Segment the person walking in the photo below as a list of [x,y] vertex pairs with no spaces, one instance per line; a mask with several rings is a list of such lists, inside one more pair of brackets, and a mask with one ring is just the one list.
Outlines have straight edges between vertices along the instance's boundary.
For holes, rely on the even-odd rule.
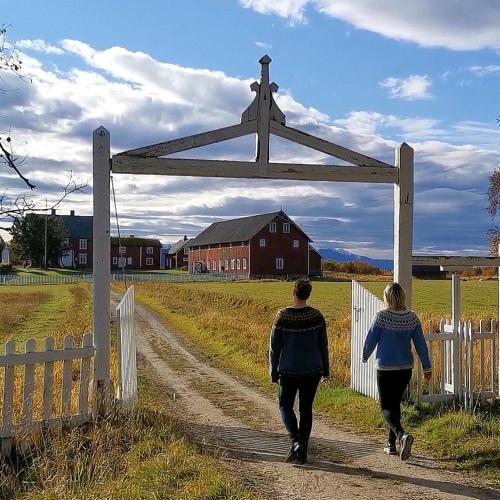
[[362,360],[365,364],[377,346],[376,357],[377,381],[381,411],[389,429],[388,439],[384,451],[391,455],[397,455],[396,442],[400,441],[400,457],[403,461],[408,459],[411,455],[411,448],[414,440],[413,436],[404,430],[401,423],[401,400],[405,390],[411,378],[414,360],[411,348],[412,341],[423,366],[425,380],[429,381],[432,375],[431,364],[426,343],[419,318],[413,311],[406,309],[404,289],[397,283],[392,283],[385,288],[384,295],[385,309],[377,313],[365,339]]
[[[298,279],[293,290],[293,304],[278,311],[271,329],[269,355],[269,369],[272,382],[279,384],[279,406],[282,420],[291,440],[291,446],[285,462],[307,463],[308,444],[313,422],[312,406],[320,379],[329,377],[329,360],[326,322],[320,311],[307,305],[312,289],[311,283],[305,279]],[[297,393],[299,397],[299,424],[293,407]]]

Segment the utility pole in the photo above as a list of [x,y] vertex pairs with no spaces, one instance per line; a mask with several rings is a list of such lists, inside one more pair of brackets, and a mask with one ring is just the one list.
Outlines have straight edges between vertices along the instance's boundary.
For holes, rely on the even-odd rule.
[[47,199],[46,197],[46,202],[45,221],[45,235],[44,242],[45,240],[44,249],[44,269],[47,269],[47,253],[48,233],[48,222],[47,203]]

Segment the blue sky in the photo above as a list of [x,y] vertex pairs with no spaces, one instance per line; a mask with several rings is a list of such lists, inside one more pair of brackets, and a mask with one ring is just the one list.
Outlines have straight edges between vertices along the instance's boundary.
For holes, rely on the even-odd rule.
[[[392,160],[394,145],[405,140],[416,149],[415,252],[478,253],[487,251],[486,231],[490,224],[484,209],[488,174],[498,166],[500,49],[500,4],[495,1],[454,1],[408,0],[403,11],[396,0],[185,0],[132,2],[19,1],[11,5],[2,22],[12,25],[8,38],[21,52],[32,84],[24,85],[3,74],[14,90],[0,97],[6,113],[0,117],[2,131],[11,126],[20,153],[29,155],[25,170],[38,185],[37,196],[54,198],[65,178],[61,173],[69,169],[87,179],[91,172],[90,133],[100,123],[110,129],[115,151],[235,123],[253,97],[247,85],[259,76],[258,58],[266,52],[272,57],[271,77],[280,87],[278,100],[289,124],[384,160]],[[120,213],[127,232],[158,236],[169,242],[185,234],[194,235],[214,220],[283,208],[314,238],[318,247],[339,247],[371,256],[390,257],[392,245],[392,193],[390,187],[343,184],[151,178],[116,177]],[[274,141],[271,156],[282,161],[327,161],[322,155]],[[209,149],[202,154],[223,158],[252,158],[253,141],[242,140]],[[91,212],[91,189],[61,207],[86,214]],[[7,172],[0,172],[0,181],[13,197],[23,189]]]

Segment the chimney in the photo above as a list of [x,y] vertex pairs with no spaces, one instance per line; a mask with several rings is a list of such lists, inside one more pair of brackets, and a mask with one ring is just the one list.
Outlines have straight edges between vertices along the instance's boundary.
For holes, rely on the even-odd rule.
[[51,209],[51,215],[56,215],[56,209]]
[[184,235],[184,241],[187,241],[187,235]]
[[75,215],[75,211],[74,210],[70,210],[70,216],[74,216]]

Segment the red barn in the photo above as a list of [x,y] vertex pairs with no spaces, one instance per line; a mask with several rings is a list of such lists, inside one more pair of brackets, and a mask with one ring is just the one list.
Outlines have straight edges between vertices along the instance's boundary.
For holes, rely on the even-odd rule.
[[286,275],[299,276],[304,276],[309,274],[310,239],[283,211],[275,212],[213,223],[195,238],[189,242],[189,273],[205,272],[216,273],[243,274],[255,277],[262,276],[282,276]]

